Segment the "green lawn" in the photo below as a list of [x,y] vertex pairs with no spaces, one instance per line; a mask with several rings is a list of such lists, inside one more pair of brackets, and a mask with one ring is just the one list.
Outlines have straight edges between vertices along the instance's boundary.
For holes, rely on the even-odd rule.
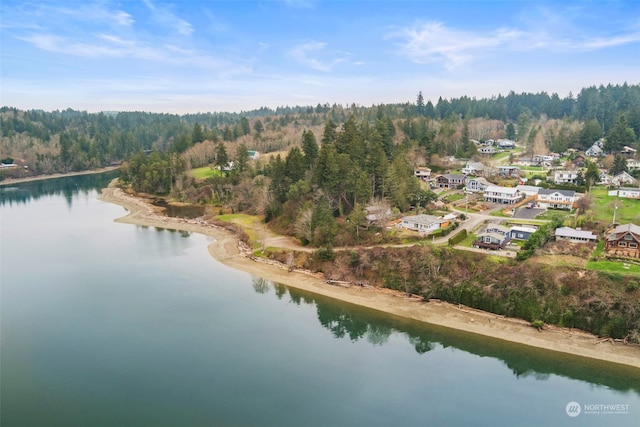
[[197,179],[205,179],[214,176],[219,176],[222,174],[221,171],[217,170],[218,169],[213,169],[209,166],[193,169],[190,172],[191,176],[192,176]]
[[616,213],[616,222],[621,224],[633,222],[637,224],[640,223],[640,200],[621,198],[613,196],[608,196],[607,188],[601,187],[593,187],[590,191],[594,204],[594,215],[596,220],[603,221],[609,223],[613,222],[614,206],[618,206]]
[[622,261],[589,261],[586,266],[586,270],[593,270],[619,274],[626,275],[640,276],[640,266],[633,264],[626,263]]
[[450,194],[444,197],[443,199],[446,199],[447,202],[454,202],[459,200],[464,199],[465,196],[464,195],[459,193],[454,193],[456,194]]

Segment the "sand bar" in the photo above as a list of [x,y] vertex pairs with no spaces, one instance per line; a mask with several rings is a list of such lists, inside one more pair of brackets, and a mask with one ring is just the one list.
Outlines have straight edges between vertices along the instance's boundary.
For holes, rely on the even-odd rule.
[[249,248],[243,248],[233,234],[228,231],[201,221],[166,217],[160,214],[157,208],[141,199],[130,196],[117,187],[111,186],[103,190],[100,200],[123,206],[129,213],[115,222],[179,230],[204,234],[216,240],[208,246],[209,254],[226,265],[272,281],[391,314],[432,324],[544,349],[640,368],[640,346],[600,338],[582,331],[551,326],[543,331],[538,331],[523,320],[508,318],[462,306],[441,302],[425,302],[416,297],[408,297],[402,293],[386,289],[338,286],[327,284],[321,275],[303,271],[288,271],[286,267],[275,263],[256,261],[249,258]]
[[116,170],[120,168],[119,164],[102,168],[92,170],[88,170],[76,172],[62,173],[43,175],[32,176],[21,178],[8,178],[4,180],[0,181],[0,186],[6,186],[21,183],[35,181],[52,179],[84,175],[97,174]]

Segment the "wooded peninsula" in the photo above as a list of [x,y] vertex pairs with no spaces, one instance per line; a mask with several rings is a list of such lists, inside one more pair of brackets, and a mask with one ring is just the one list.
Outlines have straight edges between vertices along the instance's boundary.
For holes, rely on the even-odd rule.
[[75,172],[119,165],[121,188],[166,209],[167,213],[232,228],[251,249],[253,257],[270,259],[290,268],[322,273],[334,285],[389,288],[428,300],[441,300],[523,320],[543,331],[548,324],[581,329],[605,338],[640,344],[640,156],[640,85],[586,87],[577,95],[514,93],[483,99],[460,98],[425,101],[420,92],[414,102],[369,106],[327,105],[266,108],[238,113],[165,114],[138,112],[24,111],[9,107],[0,108],[0,177],[5,183],[38,175]]

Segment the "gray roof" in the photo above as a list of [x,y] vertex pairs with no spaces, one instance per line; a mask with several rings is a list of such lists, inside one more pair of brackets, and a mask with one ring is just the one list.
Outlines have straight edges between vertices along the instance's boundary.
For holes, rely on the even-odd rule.
[[640,236],[640,226],[630,223],[628,224],[623,224],[618,226],[607,236],[607,240],[617,240],[617,235],[622,234],[629,232],[634,234]]
[[539,195],[550,195],[556,192],[568,197],[574,197],[576,193],[572,190],[568,190],[550,189],[545,189],[541,188],[538,192]]
[[597,240],[597,237],[592,232],[586,231],[578,230],[568,227],[562,227],[555,230],[555,236],[573,238]]
[[419,224],[429,225],[435,223],[440,223],[444,221],[436,216],[424,214],[419,214],[421,215],[406,216],[401,219],[404,222],[409,222]]

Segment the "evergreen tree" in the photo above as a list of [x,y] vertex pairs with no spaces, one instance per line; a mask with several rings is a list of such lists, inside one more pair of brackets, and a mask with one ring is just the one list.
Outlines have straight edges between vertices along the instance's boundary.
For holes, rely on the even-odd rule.
[[506,127],[506,137],[507,139],[515,141],[516,137],[516,132],[513,123],[509,122]]
[[205,136],[201,125],[197,123],[195,123],[193,127],[193,128],[191,136],[191,141],[192,145],[203,142],[205,140]]
[[229,163],[229,158],[224,143],[220,142],[219,142],[216,148],[215,163],[215,165],[221,168],[226,167]]
[[614,161],[610,171],[610,174],[615,176],[623,172],[628,172],[628,168],[627,166],[626,159],[620,154],[616,154],[614,158]]
[[424,99],[421,91],[420,91],[417,97],[416,106],[417,113],[419,116],[423,116],[425,112]]
[[313,168],[316,162],[318,155],[318,150],[319,150],[314,133],[312,131],[308,131],[304,130],[302,137],[302,149],[304,153],[304,157],[306,165],[309,169]]

